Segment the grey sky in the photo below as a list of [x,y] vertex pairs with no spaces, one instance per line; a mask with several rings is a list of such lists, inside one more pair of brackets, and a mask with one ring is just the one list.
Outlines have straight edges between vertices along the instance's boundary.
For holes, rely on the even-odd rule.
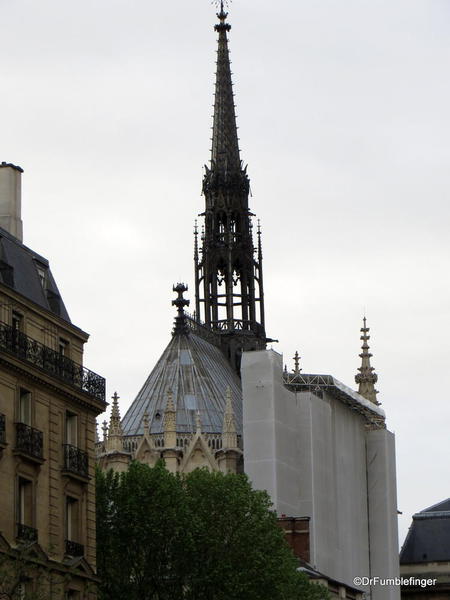
[[[373,363],[379,375],[379,396],[397,438],[397,462],[401,541],[413,513],[448,497],[450,400],[446,384],[449,368],[450,288],[449,284],[450,98],[450,5],[447,0],[285,0],[237,1],[230,6],[230,38],[242,159],[248,163],[253,195],[250,206],[262,221],[268,334],[281,341],[273,347],[284,354],[290,368],[295,350],[300,350],[304,372],[330,373],[350,386],[359,363],[359,330],[365,306],[372,337]],[[173,317],[171,285],[177,280],[193,283],[192,228],[195,215],[202,211],[201,182],[203,164],[208,160],[215,52],[214,9],[207,0],[188,3],[138,0],[95,0],[72,3],[53,0],[0,0],[2,18],[0,103],[2,119],[0,159],[23,166],[24,242],[48,258],[73,322],[92,334],[85,354],[85,365],[108,378],[108,396],[117,390],[122,399],[122,411],[131,402],[169,340]]]

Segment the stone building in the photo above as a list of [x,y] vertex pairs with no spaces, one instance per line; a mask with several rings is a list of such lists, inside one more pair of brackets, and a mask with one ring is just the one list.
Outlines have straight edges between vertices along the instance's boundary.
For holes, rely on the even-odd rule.
[[1,163],[0,168],[0,592],[10,593],[14,589],[23,597],[33,591],[45,597],[51,586],[52,598],[95,598],[95,502],[94,473],[95,420],[97,415],[105,410],[105,380],[83,366],[83,348],[89,336],[71,322],[46,259],[25,246],[22,241],[21,200],[21,168],[11,164]]
[[370,361],[368,328],[364,319],[360,369],[356,377],[357,393],[330,375],[303,375],[297,357],[293,373],[283,372],[281,355],[265,348],[270,341],[265,330],[262,241],[259,223],[254,237],[253,214],[249,208],[249,177],[240,157],[231,76],[227,34],[230,29],[222,1],[216,26],[218,41],[211,158],[203,179],[204,225],[195,228],[194,247],[195,310],[191,316],[184,311],[190,302],[183,297],[188,287],[182,284],[175,285],[177,314],[171,341],[122,420],[115,395],[109,426],[105,421],[103,440],[98,443],[98,458],[103,468],[125,469],[132,457],[151,465],[162,456],[170,470],[185,472],[197,467],[234,471],[245,470],[255,487],[269,491],[287,536],[294,548],[299,547],[308,575],[326,583],[337,598],[361,598],[364,593],[373,600],[399,600],[398,586],[354,585],[353,577],[398,576],[397,516],[394,435],[386,429],[385,415],[376,398],[376,375]]
[[447,600],[450,596],[450,497],[413,515],[413,520],[400,553],[400,572],[404,580],[401,591],[402,600]]
[[205,199],[204,222],[201,232],[195,227],[194,255],[195,269],[195,310],[193,316],[184,312],[189,302],[182,297],[187,288],[181,283],[173,288],[179,295],[173,302],[178,311],[171,341],[119,425],[117,409],[111,416],[109,432],[105,426],[103,441],[98,444],[98,458],[102,466],[122,469],[132,457],[153,464],[158,457],[163,457],[171,470],[187,471],[200,466],[234,472],[241,467],[242,443],[242,395],[239,375],[242,352],[264,348],[269,340],[265,334],[261,233],[258,225],[256,245],[253,238],[252,214],[249,208],[249,178],[240,158],[230,66],[227,33],[230,29],[222,5],[215,28],[218,34],[218,45],[211,158],[203,179],[203,194]]

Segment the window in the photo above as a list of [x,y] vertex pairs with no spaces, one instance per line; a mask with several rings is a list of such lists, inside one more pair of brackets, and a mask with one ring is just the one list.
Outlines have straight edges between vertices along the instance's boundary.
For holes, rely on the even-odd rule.
[[33,482],[23,477],[18,477],[18,496],[17,519],[18,523],[29,527],[33,526]]
[[66,356],[68,355],[68,351],[69,343],[68,341],[62,338],[59,338],[59,352],[60,356]]
[[47,275],[46,268],[38,264],[36,264],[38,274],[40,282],[43,288],[45,289],[46,285],[46,279]]
[[73,446],[78,446],[78,416],[68,411],[66,413],[66,444],[69,444]]
[[66,593],[66,600],[80,600],[81,598],[80,591],[76,590],[68,590]]
[[19,397],[19,422],[31,426],[31,392],[23,388],[20,388]]
[[12,327],[13,331],[18,332],[23,330],[23,315],[13,310],[12,315]]
[[73,541],[77,542],[79,537],[79,501],[75,498],[67,496],[66,499],[66,540]]

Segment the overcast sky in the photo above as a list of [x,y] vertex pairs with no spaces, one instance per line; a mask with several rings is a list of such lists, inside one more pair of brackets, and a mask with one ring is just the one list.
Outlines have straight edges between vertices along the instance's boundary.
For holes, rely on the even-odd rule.
[[[404,538],[412,514],[449,496],[450,455],[449,332],[450,321],[449,248],[450,144],[450,3],[446,0],[237,0],[230,7],[230,45],[242,158],[248,165],[253,195],[249,205],[262,222],[267,332],[292,369],[292,356],[298,348],[305,373],[330,373],[353,388],[360,350],[359,330],[364,309],[371,327],[373,363],[379,376],[379,398],[387,414],[388,427],[396,433],[400,540]],[[108,397],[117,389],[124,414],[170,339],[173,316],[171,286],[176,281],[188,282],[193,300],[192,230],[194,218],[204,208],[201,193],[202,166],[209,158],[216,36],[213,30],[215,10],[207,0],[159,2],[144,0],[39,0],[1,0],[0,159],[24,167],[23,186],[24,243],[47,257],[73,322],[92,335],[85,352],[85,365],[107,378]]]

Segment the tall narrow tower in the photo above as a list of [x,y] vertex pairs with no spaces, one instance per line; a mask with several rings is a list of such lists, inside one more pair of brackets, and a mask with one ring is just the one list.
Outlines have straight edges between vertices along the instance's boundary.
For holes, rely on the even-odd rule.
[[257,231],[258,241],[257,248],[253,243],[251,214],[248,204],[250,185],[246,171],[240,159],[230,65],[227,34],[231,27],[226,21],[227,16],[222,3],[218,15],[219,23],[214,26],[218,34],[218,51],[215,90],[211,160],[210,168],[205,166],[206,172],[203,181],[203,192],[205,199],[204,225],[199,248],[197,226],[195,230],[195,268],[196,316],[209,328],[220,334],[223,348],[234,368],[239,371],[242,350],[265,349],[267,340],[265,333],[261,238],[260,226]]

